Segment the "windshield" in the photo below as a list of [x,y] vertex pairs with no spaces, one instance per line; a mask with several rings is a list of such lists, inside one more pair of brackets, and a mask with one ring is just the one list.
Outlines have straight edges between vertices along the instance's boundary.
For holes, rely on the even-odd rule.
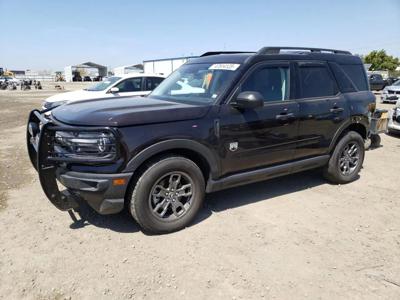
[[396,81],[391,85],[396,86],[400,86],[400,80],[398,80]]
[[102,81],[84,90],[91,91],[102,91],[106,89],[112,85],[116,82],[122,78],[120,77],[113,76],[105,79]]
[[224,91],[230,84],[240,65],[231,63],[223,64],[214,64],[202,63],[200,64],[186,64],[182,66],[161,83],[151,94],[151,96],[158,99],[167,100],[202,103],[206,104],[214,102]]

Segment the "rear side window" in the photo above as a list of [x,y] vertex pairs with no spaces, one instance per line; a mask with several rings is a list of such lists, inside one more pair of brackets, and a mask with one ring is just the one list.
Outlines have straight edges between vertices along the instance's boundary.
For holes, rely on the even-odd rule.
[[151,91],[157,87],[164,79],[165,78],[153,77],[147,77],[145,82],[145,90],[147,91]]
[[332,96],[337,94],[337,89],[336,84],[329,71],[326,66],[299,66],[300,78],[300,98],[310,98],[317,97]]
[[241,92],[250,91],[255,91],[260,93],[263,97],[265,102],[274,101],[285,100],[289,99],[289,67],[263,67],[254,71],[244,82],[241,87]]
[[341,65],[341,66],[343,70],[346,74],[352,81],[356,87],[359,91],[363,91],[368,90],[368,85],[365,74],[364,66],[362,65]]

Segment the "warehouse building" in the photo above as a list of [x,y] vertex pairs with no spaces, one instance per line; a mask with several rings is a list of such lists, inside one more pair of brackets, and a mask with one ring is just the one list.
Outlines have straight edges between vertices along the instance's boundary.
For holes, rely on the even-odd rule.
[[137,64],[133,65],[129,65],[121,66],[113,68],[113,74],[117,76],[118,76],[131,73],[139,73],[143,72],[143,65],[141,64]]
[[64,69],[64,73],[65,79],[66,82],[70,82],[74,81],[74,76],[76,75],[76,71],[80,69],[84,69],[88,71],[88,72],[96,69],[95,74],[100,77],[103,78],[107,76],[107,67],[91,62],[86,62],[84,63],[70,66],[66,66]]
[[197,58],[197,56],[186,56],[188,57],[183,57],[169,58],[163,59],[149,60],[143,61],[143,68],[145,73],[150,73],[166,75],[167,76],[189,60],[195,58]]

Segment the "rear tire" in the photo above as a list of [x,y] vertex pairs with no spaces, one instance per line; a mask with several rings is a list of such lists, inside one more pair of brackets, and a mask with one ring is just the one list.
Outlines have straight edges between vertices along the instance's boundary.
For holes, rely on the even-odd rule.
[[156,234],[174,232],[188,226],[194,218],[201,207],[204,198],[205,184],[203,175],[199,167],[192,161],[186,158],[178,156],[164,157],[152,163],[143,173],[131,189],[131,191],[128,195],[130,202],[130,210],[133,217],[142,228],[147,232]]
[[325,167],[323,173],[325,178],[332,183],[343,184],[351,182],[357,179],[364,160],[365,154],[364,140],[358,132],[349,131],[340,139],[333,152],[328,163]]

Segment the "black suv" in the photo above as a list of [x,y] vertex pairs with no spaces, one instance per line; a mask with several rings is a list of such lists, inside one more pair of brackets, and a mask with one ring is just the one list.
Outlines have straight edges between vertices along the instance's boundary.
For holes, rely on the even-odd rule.
[[[167,78],[147,98],[125,98],[112,101],[95,99],[63,105],[50,111],[32,111],[28,120],[27,143],[30,158],[39,175],[41,185],[48,199],[61,210],[79,210],[79,203],[85,201],[101,214],[119,213],[126,206],[134,218],[146,232],[159,233],[175,231],[189,225],[202,205],[205,194],[232,187],[314,168],[322,168],[326,178],[335,183],[347,183],[356,179],[364,161],[364,140],[369,136],[369,115],[375,108],[375,97],[369,90],[367,76],[360,58],[348,52],[328,49],[267,47],[257,52],[209,52],[185,64]],[[59,186],[67,187],[62,192]]]

